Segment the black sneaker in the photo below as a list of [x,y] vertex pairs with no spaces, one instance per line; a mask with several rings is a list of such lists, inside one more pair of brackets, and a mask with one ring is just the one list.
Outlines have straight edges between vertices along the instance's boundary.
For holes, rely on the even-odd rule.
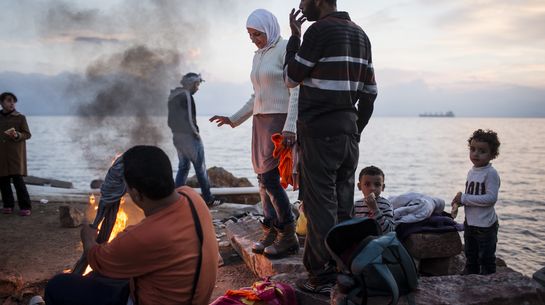
[[217,207],[218,206],[224,203],[223,200],[215,198],[212,199],[206,203],[209,208]]
[[330,294],[335,284],[335,282],[326,282],[318,284],[314,283],[312,283],[308,278],[306,279],[297,279],[296,284],[297,288],[310,293],[321,294],[321,295],[330,296]]

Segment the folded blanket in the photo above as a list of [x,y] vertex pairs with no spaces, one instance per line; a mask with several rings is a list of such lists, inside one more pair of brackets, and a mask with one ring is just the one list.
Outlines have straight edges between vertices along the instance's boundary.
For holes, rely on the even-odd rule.
[[439,198],[426,195],[421,193],[411,192],[412,193],[407,193],[397,196],[391,196],[389,199],[393,206],[394,210],[394,221],[397,223],[412,223],[424,220],[431,216],[433,214],[439,214],[444,210],[445,204],[444,200]]

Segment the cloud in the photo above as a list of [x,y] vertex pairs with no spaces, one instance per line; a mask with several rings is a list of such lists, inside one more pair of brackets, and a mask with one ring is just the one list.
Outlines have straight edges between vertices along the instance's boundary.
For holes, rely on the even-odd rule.
[[447,5],[448,9],[446,13],[438,17],[434,23],[448,32],[444,39],[460,39],[465,41],[469,40],[495,48],[499,46],[510,48],[511,47],[542,47],[545,42],[545,2],[533,0],[521,0],[516,2],[505,0],[490,0],[478,1],[464,0],[453,3],[442,1],[433,2],[423,1],[431,5]]
[[111,38],[93,37],[85,36],[79,36],[72,39],[76,42],[79,42],[95,44],[112,43],[120,43],[121,41],[119,39]]

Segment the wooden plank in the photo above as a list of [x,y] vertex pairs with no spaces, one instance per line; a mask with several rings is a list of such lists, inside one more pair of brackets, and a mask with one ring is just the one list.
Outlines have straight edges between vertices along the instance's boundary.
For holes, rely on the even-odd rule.
[[72,182],[65,181],[48,178],[44,178],[33,176],[25,176],[27,177],[23,177],[26,184],[31,185],[35,185],[48,186],[60,188],[73,188],[73,186]]

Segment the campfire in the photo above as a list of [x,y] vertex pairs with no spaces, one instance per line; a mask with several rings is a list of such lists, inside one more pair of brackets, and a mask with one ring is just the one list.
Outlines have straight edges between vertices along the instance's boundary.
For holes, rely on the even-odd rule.
[[[125,212],[124,207],[126,199],[125,200],[125,196],[121,197],[119,209],[117,215],[116,221],[114,225],[110,236],[108,242],[112,241],[118,234],[124,230],[127,225],[128,217],[127,213]],[[92,209],[96,211],[98,208],[96,197],[93,193],[89,197],[89,203]],[[84,273],[85,275],[92,271],[92,268],[88,265]],[[100,230],[102,223],[101,223],[98,228]]]

